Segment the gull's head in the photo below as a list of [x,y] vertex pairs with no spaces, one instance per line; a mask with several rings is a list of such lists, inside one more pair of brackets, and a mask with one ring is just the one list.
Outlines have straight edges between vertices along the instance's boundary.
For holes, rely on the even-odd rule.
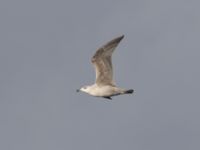
[[90,86],[85,86],[81,87],[82,88],[75,90],[78,92],[82,91],[81,92],[89,93],[90,89]]

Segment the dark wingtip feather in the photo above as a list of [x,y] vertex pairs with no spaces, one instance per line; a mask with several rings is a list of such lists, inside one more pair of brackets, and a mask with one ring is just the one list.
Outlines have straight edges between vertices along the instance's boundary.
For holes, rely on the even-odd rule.
[[124,35],[122,35],[118,37],[113,40],[113,41],[120,42],[124,37]]
[[113,47],[117,47],[117,46],[124,37],[124,35],[122,35],[120,36],[115,38],[108,42],[97,50],[93,57],[92,56],[91,62],[94,63],[95,62],[97,57],[103,53],[101,52],[106,50],[104,49],[112,48]]
[[124,38],[124,35],[117,37],[105,44],[104,47],[117,44],[118,45],[120,41]]

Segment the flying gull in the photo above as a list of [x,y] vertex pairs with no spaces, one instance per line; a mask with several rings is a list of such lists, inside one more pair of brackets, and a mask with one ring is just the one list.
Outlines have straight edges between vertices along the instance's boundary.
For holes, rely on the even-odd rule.
[[106,98],[111,100],[112,98],[110,97],[125,94],[132,94],[134,90],[132,89],[125,89],[117,87],[114,81],[113,82],[113,77],[112,58],[112,54],[120,42],[124,37],[124,35],[121,36],[116,38],[110,41],[98,49],[92,58],[91,61],[95,68],[96,76],[96,80],[94,84],[93,85],[85,86],[84,86],[76,91],[78,92],[81,91],[93,96],[97,97],[101,97]]

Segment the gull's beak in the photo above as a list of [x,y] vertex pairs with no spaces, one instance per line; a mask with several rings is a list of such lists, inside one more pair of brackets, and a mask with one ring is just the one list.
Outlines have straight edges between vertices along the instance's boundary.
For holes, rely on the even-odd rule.
[[76,92],[80,92],[80,89],[77,89]]

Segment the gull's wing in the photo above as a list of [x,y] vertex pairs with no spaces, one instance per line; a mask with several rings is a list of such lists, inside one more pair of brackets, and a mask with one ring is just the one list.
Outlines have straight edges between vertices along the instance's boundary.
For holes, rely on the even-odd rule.
[[121,36],[116,38],[110,41],[103,46],[98,49],[95,54],[92,58],[92,60],[91,60],[95,68],[96,74],[96,84],[99,85],[114,85],[113,77],[112,60],[112,54],[115,49],[121,40],[123,39],[124,35]]

